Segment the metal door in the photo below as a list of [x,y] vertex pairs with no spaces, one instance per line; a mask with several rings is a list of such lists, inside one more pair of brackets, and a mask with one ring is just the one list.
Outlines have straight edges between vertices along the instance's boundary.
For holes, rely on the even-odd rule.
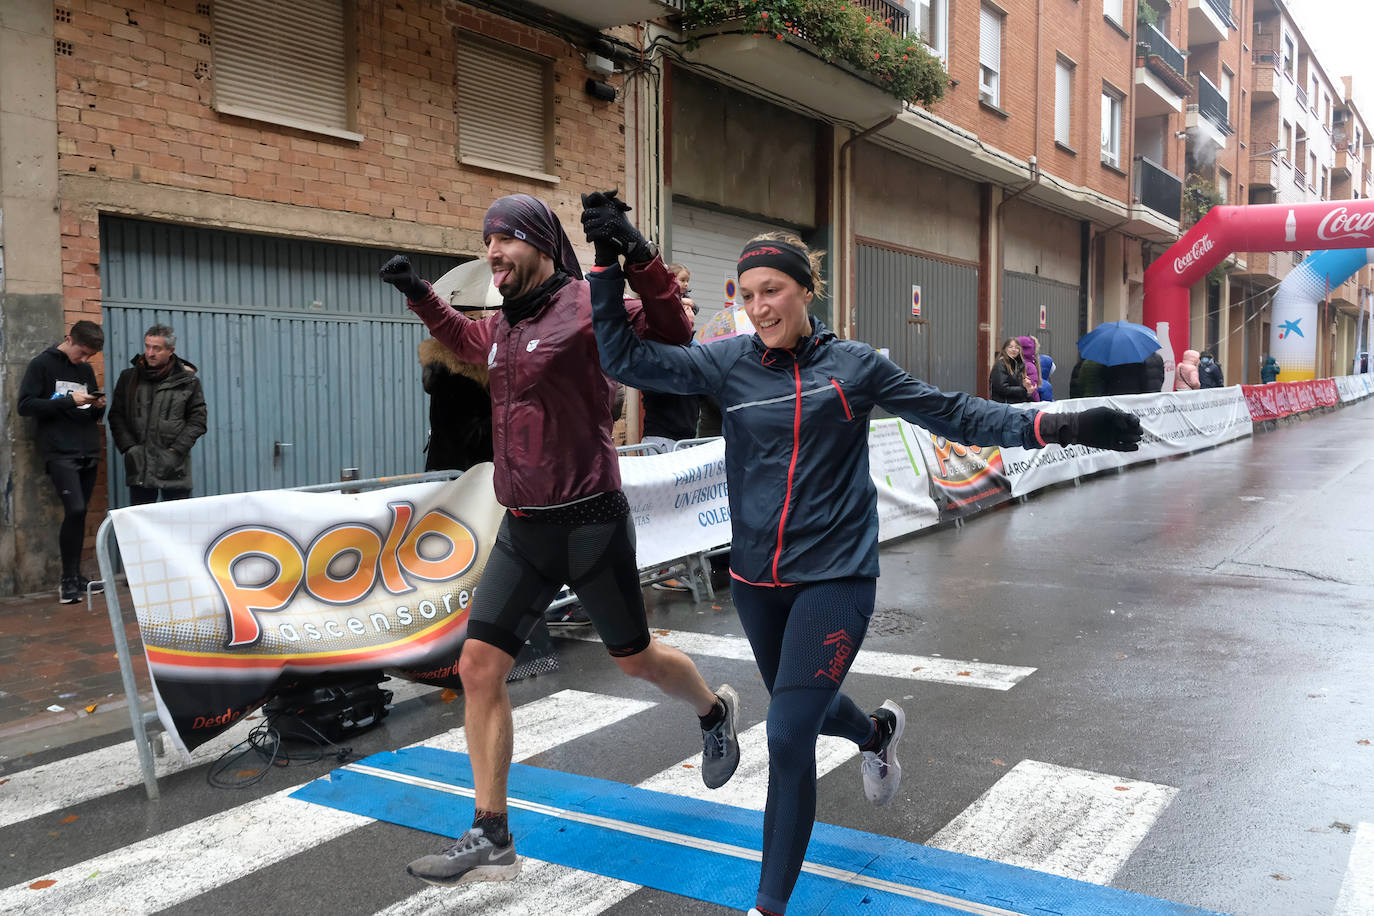
[[[169,324],[178,336],[177,354],[198,366],[208,408],[208,431],[192,452],[193,496],[303,485],[337,479],[341,467],[357,467],[368,477],[422,470],[428,411],[415,350],[426,332],[393,289],[377,280],[377,270],[392,251],[105,217],[101,221],[101,269],[108,387],[142,348],[144,330],[155,323]],[[122,459],[110,445],[110,505],[128,504]],[[422,277],[436,278],[460,262],[458,258],[418,255],[411,257]]]
[[[1034,275],[1007,271],[1003,275],[1003,304],[1001,330],[998,341],[1012,336],[1033,336],[1039,341],[1041,353],[1047,354],[1056,362],[1056,369],[1050,380],[1057,398],[1067,398],[1070,372],[1077,358],[1079,287]],[[1040,307],[1045,307],[1046,328],[1040,329]]]

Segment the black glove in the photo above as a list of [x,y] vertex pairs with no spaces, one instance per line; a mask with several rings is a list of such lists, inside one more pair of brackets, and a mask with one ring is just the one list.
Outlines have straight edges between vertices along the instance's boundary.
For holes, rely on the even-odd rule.
[[403,255],[395,255],[384,264],[379,273],[382,280],[392,285],[411,301],[420,301],[428,295],[429,285],[416,275],[408,258]]
[[1046,443],[1057,443],[1064,447],[1076,443],[1099,449],[1119,451],[1138,451],[1142,432],[1139,418],[1131,413],[1107,407],[1096,407],[1085,411],[1074,413],[1041,413],[1039,433]]
[[581,222],[587,239],[595,248],[594,262],[598,267],[615,263],[616,256],[623,253],[629,263],[642,263],[651,260],[657,252],[625,216],[631,207],[617,198],[617,189],[606,192],[593,192],[582,195],[583,212]]

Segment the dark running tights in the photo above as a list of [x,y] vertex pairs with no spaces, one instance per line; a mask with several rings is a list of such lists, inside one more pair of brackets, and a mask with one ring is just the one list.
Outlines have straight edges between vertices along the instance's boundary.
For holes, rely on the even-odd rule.
[[64,518],[59,531],[59,546],[62,563],[62,574],[64,578],[79,575],[87,506],[97,477],[97,458],[57,458],[48,461],[48,471],[64,507]]
[[875,603],[876,579],[851,578],[780,588],[759,587],[732,581],[732,597],[771,699],[767,716],[769,778],[764,823],[762,869],[756,906],[782,914],[800,873],[815,818],[816,800],[815,748],[819,734],[846,738],[862,745],[873,736],[873,721],[839,688],[863,640]]

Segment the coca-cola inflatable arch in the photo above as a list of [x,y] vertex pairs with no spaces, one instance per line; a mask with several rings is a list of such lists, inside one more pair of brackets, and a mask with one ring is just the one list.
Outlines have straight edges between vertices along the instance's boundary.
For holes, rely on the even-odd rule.
[[[1175,354],[1189,348],[1189,289],[1234,251],[1250,252],[1364,248],[1374,247],[1374,198],[1297,204],[1278,204],[1214,207],[1145,271],[1144,325],[1153,328],[1166,321]],[[1296,377],[1284,366],[1284,378]],[[1316,336],[1313,332],[1311,346],[1315,355]]]

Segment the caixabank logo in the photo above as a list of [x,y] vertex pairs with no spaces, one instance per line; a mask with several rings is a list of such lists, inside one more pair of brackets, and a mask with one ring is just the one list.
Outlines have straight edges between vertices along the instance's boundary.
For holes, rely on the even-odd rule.
[[449,512],[436,508],[417,518],[414,503],[402,501],[388,503],[389,521],[384,531],[362,521],[335,522],[304,542],[282,530],[264,525],[244,525],[215,536],[205,553],[203,564],[223,602],[226,636],[222,647],[230,650],[270,645],[289,652],[351,648],[417,636],[433,623],[466,610],[471,601],[471,588],[426,588],[427,596],[417,601],[400,600],[427,586],[454,582],[472,570],[480,551],[474,531]]

